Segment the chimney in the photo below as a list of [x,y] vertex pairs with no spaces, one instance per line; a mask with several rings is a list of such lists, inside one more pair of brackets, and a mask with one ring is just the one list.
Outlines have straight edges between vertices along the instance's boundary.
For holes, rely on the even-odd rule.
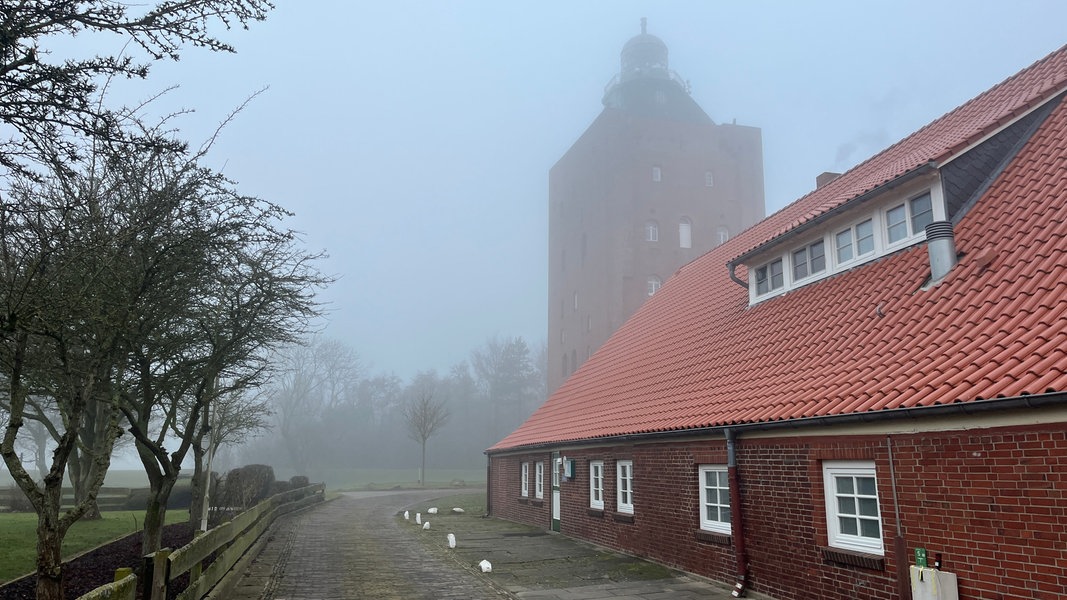
[[833,181],[841,175],[841,173],[831,172],[824,172],[816,177],[816,189],[818,189]]
[[943,279],[957,262],[957,254],[954,242],[954,235],[951,221],[935,221],[925,227],[931,270],[931,283],[935,283]]

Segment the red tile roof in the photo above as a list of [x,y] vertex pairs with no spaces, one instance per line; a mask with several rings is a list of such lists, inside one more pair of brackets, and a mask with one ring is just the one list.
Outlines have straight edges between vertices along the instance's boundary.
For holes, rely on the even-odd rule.
[[919,292],[930,270],[926,246],[921,244],[750,307],[747,291],[729,280],[726,262],[830,208],[926,163],[945,160],[1025,110],[1043,102],[1067,83],[1067,46],[940,119],[683,268],[521,426],[490,450],[619,436],[963,402],[1067,390],[1067,104],[1060,103],[983,196],[954,228],[961,261],[938,286]]

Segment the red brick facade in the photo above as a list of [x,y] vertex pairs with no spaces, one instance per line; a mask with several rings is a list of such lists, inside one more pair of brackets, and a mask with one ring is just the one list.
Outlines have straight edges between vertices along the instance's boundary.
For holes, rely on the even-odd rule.
[[[824,429],[821,436],[764,438],[738,436],[737,449],[750,588],[782,600],[887,600],[899,598],[894,542],[896,531],[894,496],[898,499],[906,551],[904,559],[910,565],[917,546],[943,557],[943,570],[958,574],[960,598],[969,600],[1050,599],[1067,597],[1067,424],[867,436],[836,436]],[[648,558],[670,566],[732,584],[735,574],[734,548],[729,536],[699,534],[698,466],[727,463],[724,439],[685,440],[559,450],[577,465],[574,479],[561,483],[561,533]],[[872,460],[875,465],[885,558],[828,549],[822,460]],[[495,516],[549,529],[551,512],[550,453],[492,455],[491,506]],[[615,460],[634,461],[634,518],[616,513]],[[530,462],[545,461],[545,502],[520,502],[520,463]],[[604,511],[589,509],[589,462],[604,460]]]

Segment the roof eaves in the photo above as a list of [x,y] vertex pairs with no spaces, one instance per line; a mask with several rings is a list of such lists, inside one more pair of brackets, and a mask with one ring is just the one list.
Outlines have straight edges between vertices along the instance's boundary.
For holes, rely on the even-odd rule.
[[1037,409],[1049,406],[1067,404],[1067,391],[1049,391],[1039,394],[992,398],[932,405],[906,407],[805,417],[722,424],[704,427],[678,428],[576,439],[561,439],[513,446],[504,448],[499,447],[489,448],[483,452],[488,455],[509,454],[536,451],[552,448],[596,445],[654,440],[661,442],[664,438],[702,436],[722,434],[729,429],[740,433],[757,431],[790,430],[846,424],[867,423],[911,419],[918,419],[941,415],[972,415],[993,411]]

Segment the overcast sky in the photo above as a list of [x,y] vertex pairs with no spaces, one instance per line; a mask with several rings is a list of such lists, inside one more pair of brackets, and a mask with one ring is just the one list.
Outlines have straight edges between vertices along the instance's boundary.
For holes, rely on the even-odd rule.
[[424,368],[445,370],[493,335],[521,335],[535,347],[545,336],[547,305],[547,172],[599,113],[604,86],[617,71],[622,44],[639,32],[641,16],[670,49],[670,67],[691,83],[693,96],[713,120],[762,128],[767,209],[771,213],[811,190],[820,171],[845,170],[1066,43],[1067,1],[712,2],[698,1],[377,2],[279,0],[267,21],[222,36],[239,49],[234,56],[187,49],[180,62],[156,64],[148,81],[117,94],[125,103],[178,84],[153,111],[183,106],[197,112],[180,120],[185,138],[197,143],[246,96],[269,85],[224,131],[208,160],[239,182],[241,191],[280,203],[296,213],[291,225],[304,233],[308,247],[330,253],[322,268],[340,279],[322,296],[329,308],[327,334],[352,345],[372,372],[392,371],[405,378]]

